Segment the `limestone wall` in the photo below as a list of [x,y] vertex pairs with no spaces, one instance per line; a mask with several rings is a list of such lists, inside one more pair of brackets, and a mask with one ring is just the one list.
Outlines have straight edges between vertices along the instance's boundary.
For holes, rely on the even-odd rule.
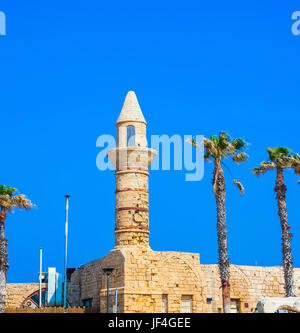
[[102,273],[101,263],[103,259],[94,260],[88,263],[79,267],[71,276],[71,281],[72,285],[78,285],[79,287],[78,295],[80,300],[77,305],[82,306],[85,300],[92,299],[92,306],[96,308],[100,306],[99,297],[100,290],[102,286],[102,281],[101,277]]
[[162,311],[162,295],[168,295],[168,312],[181,312],[181,298],[183,295],[188,296],[192,296],[193,302],[193,312],[202,312],[201,295],[202,290],[201,281],[201,277],[199,274],[200,264],[199,255],[191,253],[167,252],[157,252],[153,251],[149,248],[130,248],[126,247],[121,250],[125,258],[125,305],[124,312],[150,312],[158,313]]
[[[217,265],[200,265],[199,253],[163,252],[152,251],[150,247],[136,246],[115,247],[106,257],[83,266],[72,275],[72,283],[80,283],[81,303],[85,299],[93,298],[93,306],[99,306],[100,312],[106,312],[107,297],[106,290],[106,278],[101,269],[107,267],[115,268],[110,277],[110,311],[113,311],[114,295],[115,289],[118,289],[118,312],[143,313],[162,313],[162,301],[163,297],[167,298],[167,311],[171,313],[180,313],[182,309],[182,297],[188,297],[192,298],[192,312],[218,313],[222,311],[222,305],[221,284]],[[253,312],[259,299],[263,297],[285,297],[283,274],[281,267],[264,267],[231,265],[231,298],[241,312]],[[295,276],[296,294],[300,297],[300,268],[295,268]]]
[[71,277],[71,281],[73,285],[78,284],[80,292],[80,300],[79,305],[83,305],[85,300],[92,299],[92,306],[102,312],[106,312],[106,291],[107,281],[106,276],[103,272],[102,268],[112,267],[115,269],[111,275],[110,292],[111,303],[110,306],[112,311],[114,293],[116,288],[118,289],[118,307],[122,313],[124,308],[123,295],[122,297],[124,286],[124,258],[121,252],[117,250],[113,250],[105,257],[91,262],[82,266],[73,273]]
[[[6,307],[12,308],[16,308],[20,307],[24,300],[29,296],[38,290],[39,290],[39,283],[7,283],[6,286]],[[42,288],[46,288],[46,284],[42,283]]]
[[80,297],[81,293],[80,289],[80,285],[76,283],[68,282],[67,285],[67,304],[68,304],[72,307],[76,307],[80,306]]
[[[89,298],[93,298],[93,304],[100,304],[100,312],[106,312],[107,297],[106,288],[106,277],[101,271],[103,267],[114,267],[115,269],[110,277],[110,311],[113,311],[114,295],[116,287],[118,291],[118,312],[161,312],[162,306],[162,295],[168,295],[168,312],[181,312],[181,299],[182,295],[189,295],[193,297],[193,312],[202,312],[202,303],[201,299],[202,287],[202,283],[201,276],[199,272],[201,266],[198,254],[173,252],[158,252],[152,251],[149,247],[131,246],[124,247],[117,247],[109,253],[106,257],[99,260],[96,265],[89,266],[89,264],[83,266],[72,275],[72,282],[76,282],[81,283],[81,300]],[[98,273],[98,281],[94,280]],[[102,286],[99,293],[99,284]]]
[[[259,298],[264,297],[285,297],[283,272],[281,267],[267,267],[251,266],[231,265],[230,270],[231,276],[230,280],[231,286],[231,298],[237,300],[239,304],[240,312],[249,312],[254,311]],[[203,284],[203,297],[202,299],[204,312],[218,312],[222,307],[222,301],[218,268],[217,265],[201,265],[201,273]],[[295,277],[295,291],[297,296],[300,296],[300,269],[296,267],[294,271]],[[206,302],[207,298],[212,298],[212,302]]]
[[144,171],[139,171],[128,170],[124,171],[119,171],[116,173],[115,212],[115,229],[116,245],[129,245],[141,244],[148,245],[149,241],[148,202],[148,173]]

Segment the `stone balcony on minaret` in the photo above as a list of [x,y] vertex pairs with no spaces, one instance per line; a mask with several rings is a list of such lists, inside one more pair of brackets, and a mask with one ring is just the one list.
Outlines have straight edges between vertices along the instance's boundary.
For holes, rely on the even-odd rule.
[[147,147],[146,130],[146,122],[134,92],[130,91],[127,95],[122,110],[116,123],[117,131],[117,147],[108,151],[108,157],[116,169],[115,176],[115,247],[132,245],[149,246],[149,215],[148,192],[148,179],[149,175],[148,170],[151,163],[157,153],[156,151]]

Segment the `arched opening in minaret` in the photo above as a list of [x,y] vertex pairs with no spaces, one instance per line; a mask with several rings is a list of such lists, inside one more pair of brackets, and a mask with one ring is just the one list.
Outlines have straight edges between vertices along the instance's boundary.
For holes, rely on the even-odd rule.
[[130,147],[135,146],[135,127],[131,125],[129,126],[127,126],[127,146]]

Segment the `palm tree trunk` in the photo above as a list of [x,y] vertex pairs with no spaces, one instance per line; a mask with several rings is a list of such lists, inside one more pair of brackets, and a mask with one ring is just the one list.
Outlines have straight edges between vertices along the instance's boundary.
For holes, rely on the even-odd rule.
[[276,197],[278,206],[278,213],[280,220],[282,232],[282,264],[284,272],[285,287],[286,293],[286,297],[295,297],[294,282],[293,263],[291,251],[291,242],[292,234],[288,231],[290,231],[290,227],[288,224],[288,218],[286,204],[286,193],[287,189],[284,180],[283,173],[283,169],[277,167],[276,185],[274,189],[276,193]]
[[4,313],[5,311],[5,307],[6,285],[6,275],[8,267],[8,263],[7,244],[7,239],[5,239],[4,234],[4,225],[6,217],[6,213],[4,208],[2,206],[0,214],[0,229],[1,233],[0,240],[0,313]]
[[218,246],[219,259],[218,263],[220,275],[222,291],[223,307],[223,313],[231,313],[230,285],[229,281],[230,275],[230,265],[228,257],[227,239],[226,220],[226,214],[225,199],[226,195],[225,186],[225,180],[223,171],[220,164],[220,160],[215,160],[215,166],[213,174],[213,183],[215,196],[216,200],[217,210],[217,224]]

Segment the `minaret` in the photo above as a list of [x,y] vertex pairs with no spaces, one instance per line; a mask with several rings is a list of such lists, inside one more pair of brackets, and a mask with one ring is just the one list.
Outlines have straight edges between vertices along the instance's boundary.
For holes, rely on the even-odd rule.
[[148,179],[149,176],[148,169],[157,152],[147,147],[146,130],[146,123],[135,94],[133,91],[129,91],[126,97],[122,110],[116,123],[117,131],[117,147],[108,151],[108,157],[116,169],[115,176],[115,247],[138,245],[145,246],[149,246]]

